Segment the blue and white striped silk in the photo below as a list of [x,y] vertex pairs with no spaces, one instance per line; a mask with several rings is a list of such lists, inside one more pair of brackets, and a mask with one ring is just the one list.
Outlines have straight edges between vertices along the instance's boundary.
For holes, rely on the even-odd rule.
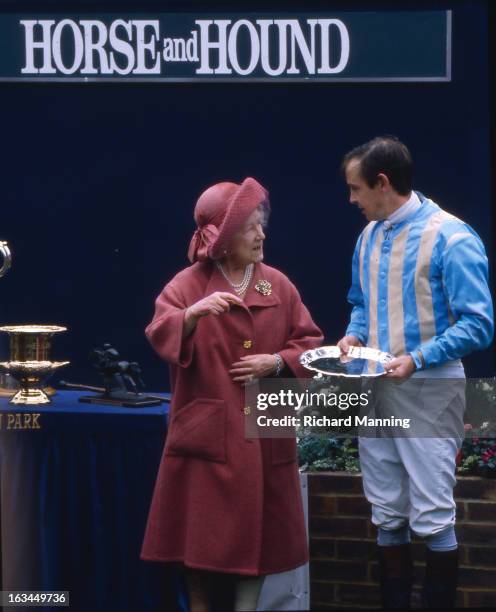
[[472,228],[417,192],[422,205],[405,219],[383,232],[384,221],[373,221],[368,224],[357,241],[352,264],[352,285],[347,298],[353,307],[350,322],[346,333],[357,337],[368,346],[389,352],[396,356],[411,354],[418,369],[423,367],[421,355],[427,367],[437,366],[488,346],[493,337],[493,307],[488,282],[488,262],[483,244]]

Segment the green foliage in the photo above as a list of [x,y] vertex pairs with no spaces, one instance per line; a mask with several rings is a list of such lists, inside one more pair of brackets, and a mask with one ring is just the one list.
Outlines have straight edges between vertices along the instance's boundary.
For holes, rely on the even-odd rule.
[[[306,436],[298,441],[299,461],[302,471],[344,471],[352,473],[360,473],[360,462],[356,439],[329,437]],[[457,473],[461,475],[480,475],[486,477],[496,477],[496,437],[484,438],[473,437],[465,439],[457,460]]]
[[479,475],[492,478],[496,477],[496,437],[488,437],[482,438],[476,437],[472,437],[464,440],[461,451],[458,456],[458,465],[457,472],[462,475]]
[[307,436],[300,439],[298,443],[299,457],[300,466],[303,471],[335,471],[360,472],[360,466],[356,439],[347,438],[325,437]]

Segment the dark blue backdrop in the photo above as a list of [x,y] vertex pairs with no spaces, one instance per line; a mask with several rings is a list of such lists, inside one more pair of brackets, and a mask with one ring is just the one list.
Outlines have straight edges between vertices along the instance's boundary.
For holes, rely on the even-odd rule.
[[[436,84],[74,84],[0,84],[2,107],[2,213],[0,237],[10,242],[14,255],[13,269],[0,283],[0,322],[5,323],[44,322],[66,324],[70,331],[54,341],[53,356],[72,361],[62,376],[68,380],[96,382],[86,357],[90,349],[106,341],[115,343],[124,358],[141,362],[149,389],[168,389],[167,370],[147,344],[142,331],[153,314],[153,300],[170,277],[187,264],[186,249],[193,229],[192,210],[199,192],[218,180],[239,180],[252,174],[270,189],[273,210],[266,247],[266,261],[290,274],[330,344],[343,333],[348,315],[346,294],[350,280],[350,257],[364,218],[348,204],[346,191],[338,169],[342,155],[352,147],[382,132],[396,134],[409,145],[416,161],[416,188],[471,224],[491,251],[490,110],[488,70],[487,2],[474,1],[422,3],[422,7],[453,8],[453,82]],[[493,372],[493,352],[489,350],[468,360],[470,374],[485,375]],[[387,6],[368,2],[367,11]],[[327,12],[344,5],[327,5]]]

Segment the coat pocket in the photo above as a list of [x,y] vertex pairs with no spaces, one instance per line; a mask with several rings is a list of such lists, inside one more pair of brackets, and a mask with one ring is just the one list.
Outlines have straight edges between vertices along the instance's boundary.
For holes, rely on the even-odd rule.
[[289,463],[296,462],[297,458],[296,438],[273,438],[271,441],[271,461],[272,465],[279,465]]
[[198,398],[179,409],[173,417],[169,425],[165,454],[175,456],[183,456],[223,463],[227,462],[226,451],[226,404],[224,400],[203,398]]

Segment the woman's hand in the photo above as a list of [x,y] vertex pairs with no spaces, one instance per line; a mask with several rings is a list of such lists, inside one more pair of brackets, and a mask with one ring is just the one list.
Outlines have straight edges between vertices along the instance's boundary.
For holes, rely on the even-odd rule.
[[193,304],[186,309],[184,321],[184,335],[188,336],[192,331],[201,317],[211,315],[217,316],[221,314],[229,311],[232,304],[236,304],[240,305],[244,302],[234,294],[227,292],[221,292],[217,291]]
[[249,355],[240,358],[240,361],[233,363],[229,372],[233,377],[233,381],[246,383],[249,382],[255,378],[260,378],[268,376],[276,372],[277,368],[277,359],[275,355],[267,354],[260,354],[256,355]]
[[236,304],[240,305],[243,303],[241,299],[233,293],[217,291],[197,302],[187,308],[185,317],[186,319],[193,318],[199,319],[200,317],[210,315],[208,314],[219,315],[230,310],[231,304]]

